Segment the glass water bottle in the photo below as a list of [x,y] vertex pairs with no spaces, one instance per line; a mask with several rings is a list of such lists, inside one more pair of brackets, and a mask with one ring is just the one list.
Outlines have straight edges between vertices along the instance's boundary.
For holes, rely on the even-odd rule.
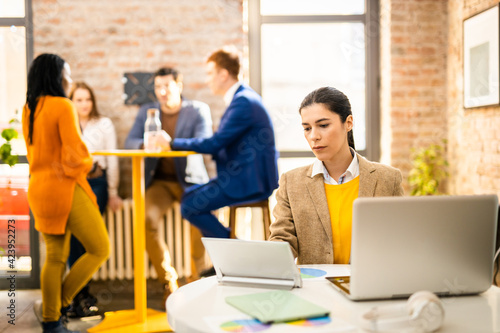
[[144,147],[145,151],[150,152],[161,152],[161,146],[157,143],[157,139],[160,134],[161,136],[161,124],[159,116],[159,110],[155,108],[151,108],[147,110],[147,119],[145,123],[144,140]]

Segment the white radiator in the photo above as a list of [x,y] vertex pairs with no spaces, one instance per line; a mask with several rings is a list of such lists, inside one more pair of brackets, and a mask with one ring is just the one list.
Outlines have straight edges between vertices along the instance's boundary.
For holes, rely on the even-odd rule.
[[[115,212],[108,208],[104,216],[104,220],[108,231],[110,242],[110,254],[109,258],[93,276],[93,280],[133,279],[134,275],[133,270],[133,241],[132,237],[133,225],[133,203],[132,199],[124,199],[122,209]],[[160,223],[159,232],[164,238],[170,251],[173,266],[177,271],[179,277],[189,277],[191,273],[190,230],[190,223],[181,218],[179,203],[175,202],[171,209],[164,215],[163,220],[164,223]],[[145,268],[145,272],[146,278],[156,278],[157,275],[146,253]]]

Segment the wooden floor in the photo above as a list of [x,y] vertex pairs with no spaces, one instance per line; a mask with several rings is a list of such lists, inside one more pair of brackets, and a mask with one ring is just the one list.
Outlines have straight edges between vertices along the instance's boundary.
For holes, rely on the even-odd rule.
[[[16,290],[15,297],[9,297],[6,291],[0,291],[0,333],[37,333],[42,332],[41,326],[36,317],[33,311],[33,303],[37,300],[41,299],[41,290]],[[93,281],[91,284],[91,293],[95,295],[98,299],[98,306],[101,311],[112,311],[129,309],[133,309],[133,281],[129,280],[120,281]],[[147,284],[148,302],[148,308],[162,310],[163,287],[155,280],[148,280]],[[67,328],[83,332],[99,323],[99,319],[88,321],[83,321],[79,319],[71,319]],[[15,325],[8,324],[7,307],[11,299],[15,299]],[[184,281],[179,281],[181,285]]]

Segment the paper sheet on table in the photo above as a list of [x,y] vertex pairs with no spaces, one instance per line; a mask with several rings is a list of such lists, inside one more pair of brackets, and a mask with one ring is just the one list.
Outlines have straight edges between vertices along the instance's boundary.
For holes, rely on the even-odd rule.
[[284,332],[288,333],[301,332],[321,333],[338,332],[356,332],[356,327],[338,318],[332,316],[321,318],[296,321],[295,322],[281,323],[266,325],[248,316],[241,314],[242,315],[211,316],[203,317],[211,332],[214,333],[240,332],[244,332],[248,333],[253,332],[273,333]]
[[318,280],[324,280],[325,277],[350,276],[351,274],[350,265],[298,265],[301,272],[301,276],[303,280],[311,281]]

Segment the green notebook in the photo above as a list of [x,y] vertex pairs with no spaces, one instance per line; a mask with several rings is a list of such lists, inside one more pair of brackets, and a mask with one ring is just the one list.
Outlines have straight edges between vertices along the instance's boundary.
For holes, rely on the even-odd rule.
[[249,294],[238,296],[229,296],[224,300],[229,304],[263,323],[283,322],[303,319],[308,318],[321,317],[329,315],[330,311],[322,307],[312,303],[300,297],[295,295],[288,291],[278,290],[261,293]]

